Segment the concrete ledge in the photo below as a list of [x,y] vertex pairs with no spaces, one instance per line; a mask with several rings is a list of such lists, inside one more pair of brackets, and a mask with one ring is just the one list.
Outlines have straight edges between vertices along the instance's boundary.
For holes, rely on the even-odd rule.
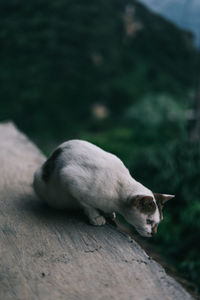
[[108,300],[112,299],[121,300],[176,300],[193,299],[177,282],[166,274],[163,268],[149,257],[136,242],[130,243],[127,238],[113,227],[109,225],[100,228],[89,226],[81,214],[74,215],[68,212],[59,212],[49,209],[41,204],[34,194],[32,187],[32,177],[37,166],[43,162],[45,158],[37,148],[11,123],[0,124],[0,166],[1,170],[0,187],[0,299],[8,300],[15,299],[25,300],[29,299],[34,300],[57,300],[61,299],[72,300]]

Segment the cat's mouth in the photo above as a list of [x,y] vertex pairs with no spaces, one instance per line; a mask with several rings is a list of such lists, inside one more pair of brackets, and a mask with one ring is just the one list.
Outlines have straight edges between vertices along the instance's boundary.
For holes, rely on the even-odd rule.
[[130,222],[126,221],[125,217],[124,217],[120,214],[117,213],[113,219],[113,220],[117,226],[120,230],[125,232],[129,234],[135,232],[137,232],[140,236],[144,237],[148,237],[148,238],[152,237],[152,236],[151,232],[147,232],[142,226],[136,225]]
[[152,236],[151,232],[148,232],[141,229],[137,227],[135,227],[136,231],[143,237],[148,237],[148,238],[152,237]]

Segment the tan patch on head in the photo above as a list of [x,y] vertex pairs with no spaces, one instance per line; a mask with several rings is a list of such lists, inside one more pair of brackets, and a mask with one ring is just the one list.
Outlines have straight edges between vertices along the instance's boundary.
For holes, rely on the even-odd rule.
[[154,201],[153,202],[153,197],[149,196],[137,196],[135,200],[135,205],[137,209],[139,209],[140,212],[146,214],[153,214],[156,210],[156,205]]

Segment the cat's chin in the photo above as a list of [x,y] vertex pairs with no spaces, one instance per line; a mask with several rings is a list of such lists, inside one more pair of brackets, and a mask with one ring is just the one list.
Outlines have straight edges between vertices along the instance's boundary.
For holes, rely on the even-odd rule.
[[140,231],[136,229],[140,236],[148,238],[152,237],[152,234],[148,232],[146,232]]

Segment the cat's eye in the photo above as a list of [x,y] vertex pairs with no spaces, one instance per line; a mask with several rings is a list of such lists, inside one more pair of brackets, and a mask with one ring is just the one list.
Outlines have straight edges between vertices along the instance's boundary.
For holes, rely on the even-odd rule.
[[148,223],[146,224],[152,225],[153,224],[153,220],[149,219],[148,218],[146,222]]

